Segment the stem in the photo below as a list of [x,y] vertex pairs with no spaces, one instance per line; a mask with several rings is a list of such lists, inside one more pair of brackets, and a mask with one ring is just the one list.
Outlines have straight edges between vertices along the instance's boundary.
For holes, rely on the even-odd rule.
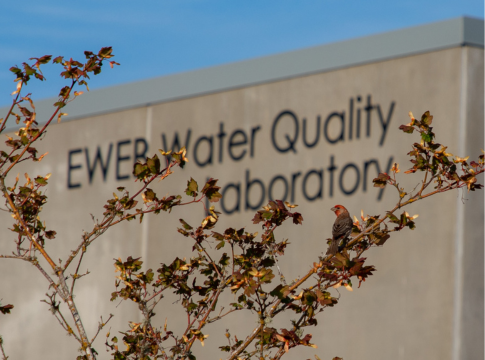
[[[4,178],[8,173],[19,161],[33,142],[35,142],[44,132],[60,109],[59,105],[53,114],[47,122],[35,137],[31,140],[29,142],[24,148],[17,159],[13,162],[12,163],[2,175],[3,175]],[[77,80],[73,80],[73,81],[69,90],[62,100],[63,102],[67,100],[71,91],[75,84],[76,84]]]
[[60,324],[63,329],[70,335],[73,335],[76,340],[81,344],[82,344],[81,340],[79,338],[72,330],[72,329],[65,319],[60,311],[58,309],[57,313],[58,312],[61,318],[58,317],[57,314],[54,314],[54,315]]
[[69,293],[67,285],[65,281],[63,270],[55,265],[53,261],[45,251],[41,245],[37,242],[20,215],[18,210],[6,190],[4,179],[4,174],[0,178],[0,189],[9,203],[9,204],[17,219],[21,224],[29,239],[44,257],[49,264],[56,273],[60,281],[60,286],[57,286],[38,263],[39,262],[32,262],[50,282],[61,297],[67,304],[70,310],[82,341],[82,349],[86,352],[88,359],[93,360],[95,359],[93,354],[84,328],[71,295]]
[[272,360],[279,360],[285,353],[284,346],[282,349],[281,347],[273,358]]
[[8,356],[6,356],[3,346],[3,339],[0,335],[0,350],[2,354],[2,360],[7,360],[8,358]]
[[20,90],[17,94],[16,98],[14,99],[10,108],[7,114],[0,127],[0,133],[5,129],[6,125],[6,123],[13,110],[14,107],[17,102],[20,95]]
[[98,330],[97,332],[90,342],[90,344],[92,344],[100,332],[104,327],[111,319],[113,317],[113,313],[112,315],[111,313],[109,317],[104,323],[102,317],[101,318],[101,322],[98,326]]
[[[198,330],[200,331],[205,324],[208,317],[212,311],[212,309],[220,294],[223,288],[219,288],[216,293],[209,307],[208,308],[207,312],[203,319],[199,322]],[[188,353],[196,339],[194,336],[190,341],[186,348],[185,353]]]
[[23,228],[29,239],[44,257],[49,264],[54,271],[56,269],[56,265],[43,248],[35,239],[34,237],[23,220],[17,208],[13,202],[7,191],[5,184],[5,175],[0,175],[0,191],[3,193],[16,217],[16,218],[21,224]]
[[58,275],[60,282],[60,288],[63,291],[59,293],[63,299],[67,304],[71,313],[77,328],[79,334],[81,338],[82,349],[86,354],[89,360],[95,360],[94,354],[92,352],[91,348],[91,344],[88,339],[87,335],[76,307],[71,294],[69,294],[67,284],[66,284],[63,272],[58,267]]
[[85,250],[83,247],[83,251],[81,253],[79,261],[75,272],[72,276],[73,277],[70,292],[70,294],[73,295],[73,291],[75,284],[75,283],[78,278],[78,273],[82,260],[83,256],[85,252]]
[[216,321],[220,319],[233,312],[240,310],[243,310],[240,308],[234,308],[221,315],[219,315],[211,319],[207,320],[207,323],[211,323]]

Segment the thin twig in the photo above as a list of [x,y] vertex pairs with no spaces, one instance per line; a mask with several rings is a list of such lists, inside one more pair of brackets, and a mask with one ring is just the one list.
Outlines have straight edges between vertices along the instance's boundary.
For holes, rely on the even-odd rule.
[[78,273],[82,260],[83,256],[86,251],[84,247],[83,250],[81,253],[77,267],[75,272],[72,276],[72,282],[70,292],[71,295],[75,294],[73,292],[76,280],[80,277],[78,277]]
[[207,323],[211,323],[216,321],[220,319],[233,312],[240,310],[242,310],[242,308],[234,308],[221,315],[219,315],[211,319],[207,320]]
[[2,360],[7,360],[8,358],[8,356],[6,356],[3,346],[3,339],[1,335],[0,338],[0,350],[2,354]]
[[106,325],[111,319],[114,315],[112,314],[111,313],[109,317],[104,323],[102,317],[101,318],[101,322],[102,323],[98,324],[98,329],[96,333],[90,342],[90,344],[94,343],[94,342],[96,338],[100,332]]
[[57,319],[60,324],[68,334],[74,336],[75,339],[81,344],[82,344],[82,342],[81,340],[74,332],[60,312],[61,311],[57,311],[61,317],[62,319],[62,320],[58,317],[56,313],[54,313],[55,318]]

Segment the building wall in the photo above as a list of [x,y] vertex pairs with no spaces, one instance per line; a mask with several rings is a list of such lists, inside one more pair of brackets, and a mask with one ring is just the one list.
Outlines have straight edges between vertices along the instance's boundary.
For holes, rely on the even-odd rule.
[[[279,239],[288,238],[291,244],[280,264],[287,279],[293,279],[305,273],[326,247],[325,239],[330,237],[334,216],[329,209],[336,204],[344,204],[353,215],[383,213],[397,202],[397,194],[388,189],[383,192],[371,186],[379,170],[386,171],[397,161],[403,171],[410,167],[406,154],[418,137],[398,131],[399,125],[410,122],[407,113],[411,110],[417,118],[428,109],[434,116],[433,122],[438,142],[449,145],[448,151],[459,156],[477,157],[483,145],[483,48],[455,47],[430,52],[173,101],[65,122],[53,126],[38,147],[40,152],[50,152],[36,170],[39,174],[52,173],[44,215],[47,225],[59,233],[49,246],[55,247],[53,258],[66,259],[70,250],[93,225],[90,214],[101,219],[105,201],[119,185],[136,190],[131,173],[133,160],[148,146],[147,155],[171,148],[175,132],[188,149],[189,166],[153,187],[158,194],[182,194],[190,176],[202,183],[210,176],[218,179],[225,197],[215,207],[223,213],[218,229],[246,227],[251,233],[260,230],[250,222],[259,202],[267,203],[268,194],[298,204],[304,219],[303,226],[284,226],[277,234]],[[298,356],[307,358],[317,354],[323,359],[338,356],[348,359],[470,359],[483,357],[483,195],[453,192],[429,199],[406,209],[411,214],[419,213],[416,230],[395,234],[385,246],[368,251],[368,261],[377,267],[375,275],[353,292],[340,291],[340,303],[319,316],[320,327],[308,329],[319,349],[300,349]],[[176,257],[190,257],[192,244],[176,231],[179,217],[194,225],[203,218],[203,206],[197,206],[146,217],[142,225],[132,221],[116,226],[89,248],[83,267],[92,273],[76,285],[78,308],[89,333],[94,333],[100,315],[116,314],[111,323],[111,334],[126,329],[127,320],[137,321],[135,304],[112,304],[109,300],[114,288],[113,257],[141,256],[152,269]],[[59,359],[75,356],[75,340],[65,337],[45,304],[38,302],[46,291],[47,283],[28,263],[2,259],[0,284],[2,302],[16,305],[12,315],[3,317],[0,327],[7,351],[14,359],[38,355]],[[253,318],[241,313],[211,331],[206,347],[194,346],[204,359],[225,357],[216,349],[225,342],[223,334],[227,327],[240,338],[255,326]],[[167,317],[169,327],[182,328],[175,306],[169,301],[158,310],[157,321],[162,325]],[[2,226],[0,252],[7,253],[12,250],[12,234]],[[399,183],[410,190],[420,182],[419,174],[405,175],[400,172]],[[108,166],[104,174],[99,164],[90,171],[98,150]],[[94,346],[105,359],[102,333]],[[276,320],[272,326],[277,328],[290,326],[286,320]],[[0,223],[7,224],[10,218],[1,212]]]
[[[457,200],[458,208],[463,210],[464,226],[462,233],[462,256],[463,272],[456,272],[462,279],[460,284],[455,285],[455,289],[461,289],[463,299],[457,299],[458,310],[456,316],[460,318],[460,324],[455,327],[456,331],[461,333],[460,340],[456,345],[455,354],[456,358],[471,359],[484,357],[483,351],[484,331],[484,274],[482,268],[484,249],[484,235],[483,231],[484,217],[484,197],[482,193],[477,196],[470,196],[468,201]],[[478,144],[484,145],[484,100],[483,93],[484,65],[483,50],[474,48],[462,48],[462,64],[467,63],[462,78],[462,88],[466,88],[466,95],[462,94],[464,106],[461,117],[465,119],[461,124],[465,133],[464,150],[467,154],[477,153]]]

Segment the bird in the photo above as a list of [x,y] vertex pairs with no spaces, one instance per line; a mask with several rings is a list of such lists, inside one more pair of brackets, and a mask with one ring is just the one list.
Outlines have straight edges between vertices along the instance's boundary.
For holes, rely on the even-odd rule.
[[344,240],[350,235],[353,226],[353,222],[348,211],[344,206],[340,205],[336,205],[329,210],[334,212],[337,217],[333,225],[332,232],[333,237],[329,247],[326,254],[329,255],[336,255],[340,241]]

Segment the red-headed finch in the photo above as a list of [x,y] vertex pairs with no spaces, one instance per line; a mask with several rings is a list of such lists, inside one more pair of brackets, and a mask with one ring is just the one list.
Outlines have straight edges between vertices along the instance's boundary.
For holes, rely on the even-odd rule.
[[332,234],[333,238],[329,247],[327,251],[327,255],[334,255],[338,252],[338,247],[341,241],[346,239],[350,235],[353,226],[353,222],[348,211],[343,205],[337,205],[330,209],[335,213],[337,217],[334,223],[332,230]]

